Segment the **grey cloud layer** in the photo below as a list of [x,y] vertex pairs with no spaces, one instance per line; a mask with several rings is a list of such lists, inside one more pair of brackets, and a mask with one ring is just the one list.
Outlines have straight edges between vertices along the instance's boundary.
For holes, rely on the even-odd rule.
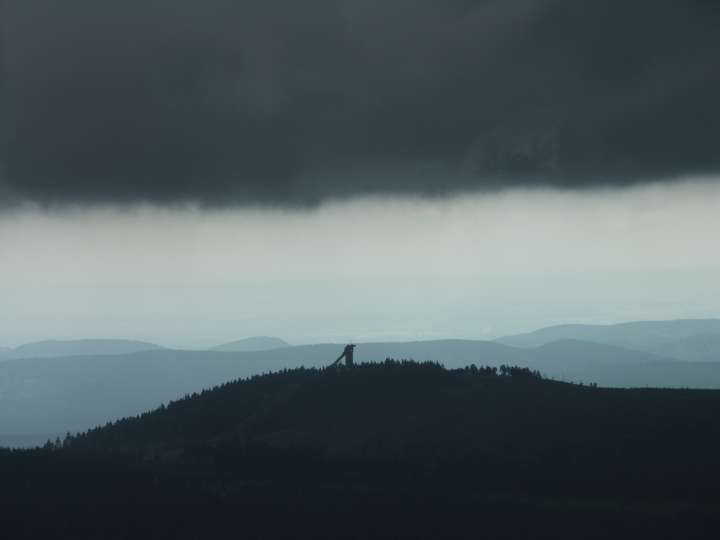
[[123,0],[4,0],[2,19],[0,98],[0,197],[58,203],[151,201],[161,203],[189,201],[211,204],[308,204],[330,197],[370,193],[441,193],[519,185],[593,186],[716,172],[720,169],[720,2],[712,0],[258,0]]

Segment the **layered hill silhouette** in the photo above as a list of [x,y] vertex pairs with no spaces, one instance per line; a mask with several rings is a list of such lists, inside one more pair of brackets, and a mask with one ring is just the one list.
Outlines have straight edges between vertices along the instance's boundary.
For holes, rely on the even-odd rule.
[[682,338],[669,342],[660,344],[654,347],[648,347],[649,351],[679,359],[691,362],[720,362],[720,334],[709,334],[697,334]]
[[211,351],[226,352],[253,352],[277,349],[291,346],[282,339],[276,337],[260,336],[255,336],[219,345],[210,349]]
[[[342,349],[341,345],[328,344],[291,347],[257,352],[236,352],[155,350],[131,354],[22,359],[0,362],[0,445],[26,445],[42,443],[50,436],[83,430],[125,416],[135,415],[173,399],[237,378],[297,367],[322,367],[334,360]],[[448,368],[464,367],[473,363],[498,367],[503,364],[527,367],[559,380],[596,383],[602,386],[720,388],[720,363],[687,363],[652,354],[589,342],[567,341],[551,343],[535,349],[521,349],[493,342],[457,340],[422,342],[361,344],[356,351],[357,362],[376,362],[388,357],[440,362]]]
[[[544,328],[529,333],[507,336],[495,341],[516,347],[535,348],[558,340],[579,340],[612,345],[630,349],[663,354],[667,356],[678,354],[675,358],[685,360],[714,360],[719,357],[707,354],[708,340],[720,339],[720,319],[687,319],[667,321],[646,321],[632,322],[610,325],[585,325],[575,324],[561,325]],[[698,348],[700,353],[694,352]]]
[[102,339],[87,339],[83,340],[48,340],[30,343],[14,348],[0,348],[0,360],[4,360],[24,358],[51,358],[71,356],[89,356],[129,354],[146,351],[162,349],[163,347],[152,343],[134,340]]
[[[22,525],[42,537],[44,525],[76,537],[159,537],[192,538],[240,526],[246,535],[261,537],[475,537],[534,538],[539,535],[568,538],[639,538],[706,534],[720,504],[719,479],[720,425],[715,421],[720,402],[719,391],[680,390],[606,389],[545,380],[533,371],[520,367],[446,369],[438,364],[388,361],[346,369],[296,369],[230,382],[145,413],[31,452],[0,452],[0,471],[4,484],[0,500],[13,514],[31,513]],[[188,510],[167,515],[162,511],[170,502]]]
[[[5,360],[27,358],[52,358],[74,356],[89,356],[118,355],[165,349],[165,347],[153,343],[135,340],[113,339],[83,339],[79,340],[47,340],[28,343],[14,348],[6,347],[0,347],[0,361]],[[212,347],[208,350],[222,352],[254,352],[289,347],[288,343],[279,338],[264,336],[255,336]]]

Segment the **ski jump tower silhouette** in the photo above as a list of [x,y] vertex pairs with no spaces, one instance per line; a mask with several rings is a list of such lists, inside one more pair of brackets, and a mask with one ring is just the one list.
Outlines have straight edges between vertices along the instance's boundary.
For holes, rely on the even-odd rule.
[[346,345],[342,354],[332,363],[330,367],[335,367],[339,366],[341,361],[344,359],[345,363],[344,362],[345,367],[354,367],[354,351],[355,345],[353,344]]

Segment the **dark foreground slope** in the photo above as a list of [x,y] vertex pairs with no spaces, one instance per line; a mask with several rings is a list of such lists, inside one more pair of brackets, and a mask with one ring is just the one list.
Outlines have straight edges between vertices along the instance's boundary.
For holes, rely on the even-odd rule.
[[227,384],[160,409],[68,440],[63,448],[2,454],[0,465],[3,487],[0,501],[13,517],[4,526],[47,538],[53,530],[72,537],[173,538],[226,535],[250,537],[509,537],[626,538],[704,536],[720,506],[720,427],[715,420],[720,409],[720,391],[612,390],[546,381],[520,368],[499,376],[491,370],[446,370],[434,364],[388,362],[345,370],[295,370]]

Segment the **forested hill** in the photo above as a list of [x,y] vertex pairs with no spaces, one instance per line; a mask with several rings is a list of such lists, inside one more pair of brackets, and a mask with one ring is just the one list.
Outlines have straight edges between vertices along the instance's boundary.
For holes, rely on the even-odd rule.
[[[377,364],[362,364],[353,368],[297,369],[235,381],[190,396],[137,417],[123,420],[93,430],[68,442],[71,449],[90,448],[134,451],[222,444],[237,446],[260,444],[278,448],[303,448],[319,450],[325,455],[387,458],[392,457],[420,457],[427,448],[433,447],[433,454],[453,444],[449,427],[459,435],[469,436],[479,427],[476,423],[494,419],[501,420],[511,409],[530,403],[544,393],[575,389],[570,385],[543,381],[539,374],[526,368],[509,367],[448,370],[435,363],[388,360]],[[452,419],[451,426],[442,419]]]
[[122,420],[36,451],[0,451],[1,503],[14,504],[24,537],[44,537],[49,529],[74,537],[191,538],[220,534],[238,526],[255,537],[471,537],[536,538],[540,530],[554,538],[602,538],[611,529],[615,538],[660,537],[666,533],[687,538],[694,532],[703,533],[720,509],[720,436],[718,391],[605,389],[546,380],[525,368],[471,368],[448,370],[434,363],[386,362],[339,369],[295,369],[231,382],[177,401],[137,417]]
[[378,364],[366,364],[350,369],[298,369],[236,381],[180,400],[135,418],[122,420],[68,441],[68,450],[93,449],[137,453],[163,459],[192,462],[196,452],[207,456],[208,449],[258,447],[311,452],[328,459],[395,460],[426,464],[469,462],[481,467],[488,463],[542,463],[564,469],[571,463],[597,468],[599,463],[630,468],[648,482],[662,469],[665,480],[676,471],[678,478],[702,465],[704,478],[719,467],[716,456],[720,454],[720,424],[716,421],[720,405],[720,391],[709,391],[604,389],[545,380],[525,368],[474,368],[448,370],[436,364],[388,361]]

